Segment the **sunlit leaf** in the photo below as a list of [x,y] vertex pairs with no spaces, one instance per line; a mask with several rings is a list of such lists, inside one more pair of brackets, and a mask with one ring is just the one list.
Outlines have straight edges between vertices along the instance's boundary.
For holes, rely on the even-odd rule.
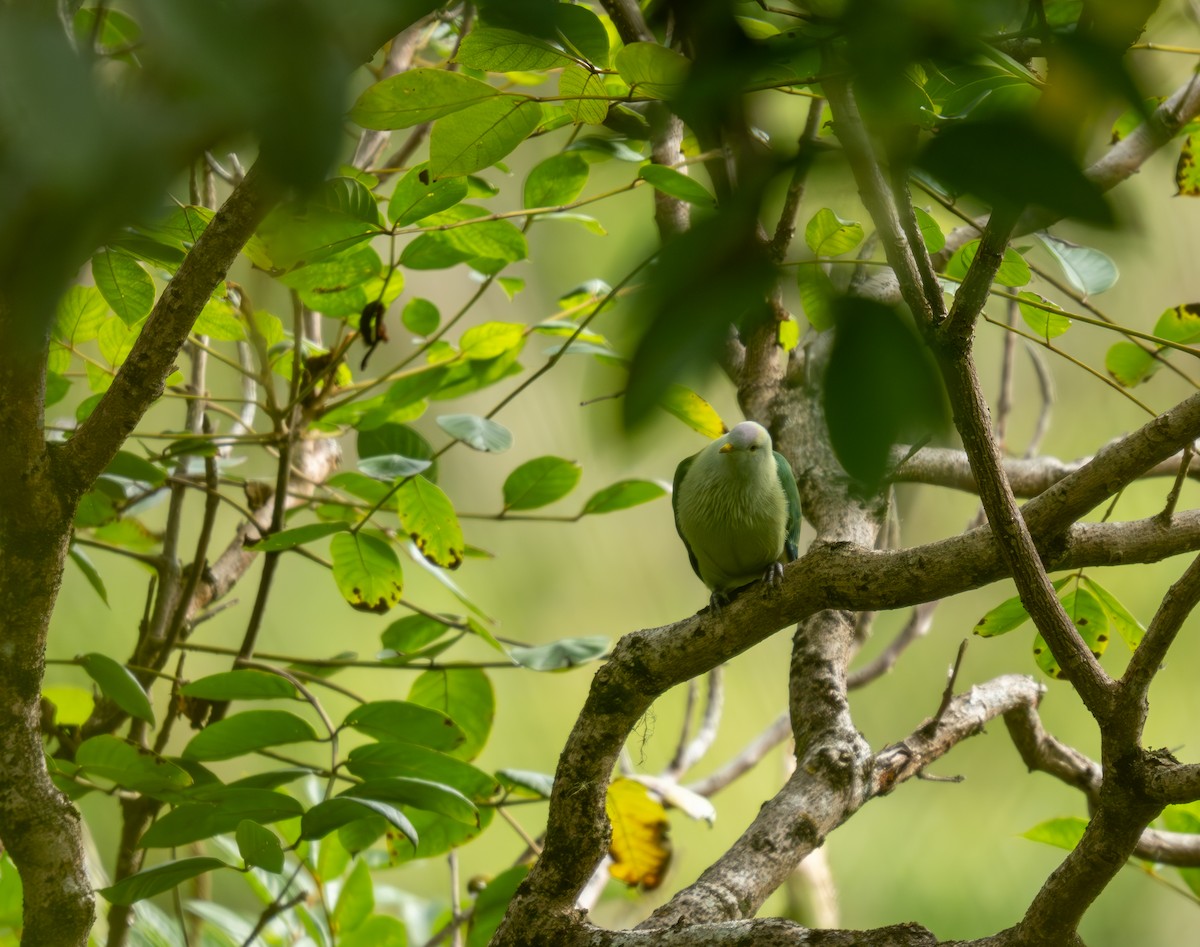
[[1150,379],[1162,367],[1162,362],[1155,358],[1155,352],[1132,342],[1117,342],[1109,348],[1105,357],[1105,368],[1123,387],[1133,387]]
[[1057,311],[1048,311],[1047,307],[1054,310],[1061,309],[1056,304],[1035,293],[1024,291],[1018,294],[1021,300],[1018,305],[1022,318],[1038,337],[1048,340],[1059,336],[1066,332],[1072,325],[1071,319]]
[[608,92],[602,78],[587,67],[572,63],[563,70],[559,80],[559,95],[564,97],[563,105],[576,124],[600,125],[604,123],[609,111]]
[[1153,330],[1154,335],[1169,341],[1185,344],[1194,342],[1200,338],[1200,303],[1188,303],[1166,309],[1158,319]]
[[374,888],[369,866],[365,860],[358,859],[343,883],[333,912],[332,919],[335,931],[353,931],[364,922],[374,909]]
[[1107,615],[1109,621],[1118,632],[1132,651],[1139,645],[1146,630],[1139,620],[1106,588],[1092,578],[1085,576],[1083,581],[1099,602]]
[[436,178],[468,174],[490,166],[515,149],[537,126],[541,119],[541,106],[537,101],[522,97],[504,95],[487,99],[435,121],[430,137],[429,165],[431,174]]
[[1089,821],[1076,817],[1061,817],[1044,821],[1021,834],[1025,838],[1067,850],[1074,849],[1082,837]]
[[609,868],[610,875],[628,885],[652,891],[660,885],[671,857],[671,848],[667,837],[669,824],[663,805],[653,798],[645,786],[631,779],[617,778],[609,785],[606,797],[606,812],[612,826],[610,853],[613,861]]
[[76,751],[75,762],[92,779],[98,778],[110,781],[126,789],[151,795],[168,790],[181,790],[192,784],[192,777],[183,769],[150,750],[112,735],[102,734],[84,741]]
[[444,492],[423,477],[414,475],[400,487],[395,496],[396,509],[403,529],[412,539],[423,556],[430,562],[442,568],[455,569],[463,562],[464,542],[461,527],[453,505]]
[[831,327],[835,321],[834,302],[837,294],[827,273],[819,265],[807,265],[803,263],[797,267],[797,283],[802,307],[806,318],[813,327],[819,331],[823,331]]
[[460,177],[432,180],[427,162],[414,167],[401,178],[394,190],[388,206],[388,216],[398,226],[407,226],[458,204],[467,197],[468,188],[466,178]]
[[523,201],[525,207],[552,207],[570,204],[579,196],[589,177],[589,166],[583,158],[573,153],[561,153],[546,158],[530,170],[524,184]]
[[864,229],[859,222],[844,220],[829,208],[823,208],[812,217],[805,228],[805,241],[811,251],[818,257],[826,257],[837,256],[852,250],[860,244],[864,237]]
[[455,56],[455,61],[477,69],[493,72],[538,71],[564,67],[575,63],[574,58],[543,40],[510,30],[491,27],[480,27],[473,30],[464,37]]
[[248,547],[252,550],[266,552],[287,550],[348,529],[348,523],[311,523],[274,533]]
[[667,99],[678,95],[681,91],[691,66],[690,60],[680,54],[658,43],[648,42],[639,42],[625,45],[615,56],[615,65],[621,77],[629,85],[633,98]]
[[140,264],[124,253],[100,251],[92,259],[92,273],[96,287],[107,303],[127,326],[137,325],[149,314],[154,301],[154,283],[150,276]]
[[360,531],[356,533],[338,533],[330,543],[334,580],[343,596],[352,607],[362,611],[384,613],[399,602],[403,585],[401,565],[394,549],[387,541]]
[[[1028,265],[1018,251],[1008,246],[1005,250],[1001,263],[994,278],[995,283],[1005,286],[1023,286],[1031,281],[1032,275]],[[980,240],[972,240],[965,244],[955,253],[947,264],[945,272],[947,276],[960,280],[964,279],[980,247]]]
[[674,384],[668,390],[661,402],[661,407],[697,432],[714,439],[726,433],[728,429],[714,408],[698,394],[682,385]]
[[382,816],[416,847],[419,841],[418,833],[407,816],[395,806],[383,801],[346,796],[342,796],[320,802],[302,816],[300,837],[307,840],[323,838],[341,827],[370,815]]
[[352,709],[343,722],[343,726],[359,730],[378,740],[412,743],[438,750],[450,750],[465,742],[466,737],[461,728],[442,712],[406,701],[387,700],[369,702]]
[[405,71],[376,83],[361,94],[350,113],[350,118],[364,128],[384,130],[407,128],[433,120],[499,95],[499,91],[488,84],[459,73],[438,69],[417,68]]
[[254,669],[244,668],[212,674],[186,684],[180,690],[184,696],[220,701],[231,700],[295,698],[297,694],[296,686],[280,675]]
[[919,208],[914,208],[915,214],[920,231],[928,252],[932,254],[940,252],[945,247],[945,236],[936,220],[927,212]]

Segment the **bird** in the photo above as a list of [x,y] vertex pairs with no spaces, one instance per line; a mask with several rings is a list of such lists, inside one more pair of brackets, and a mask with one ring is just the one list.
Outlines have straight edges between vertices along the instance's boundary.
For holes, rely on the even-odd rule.
[[772,448],[770,433],[758,423],[745,420],[692,456],[680,461],[674,477],[672,501],[676,528],[686,548],[692,568],[710,590],[714,611],[729,601],[733,592],[761,578],[771,584],[781,581],[784,563],[797,559],[800,522],[800,501],[794,474],[786,458]]

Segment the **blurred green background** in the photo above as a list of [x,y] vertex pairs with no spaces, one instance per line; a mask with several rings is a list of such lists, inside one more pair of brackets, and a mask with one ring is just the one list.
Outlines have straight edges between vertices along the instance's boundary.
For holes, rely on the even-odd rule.
[[[961,783],[912,781],[868,805],[826,842],[846,927],[871,927],[913,919],[943,938],[979,937],[1014,923],[1063,853],[1020,837],[1045,818],[1087,815],[1082,796],[1047,776],[1027,773],[999,722],[937,763],[934,773],[964,777]],[[611,637],[684,618],[707,603],[707,592],[691,572],[666,501],[569,524],[463,519],[467,541],[495,553],[494,560],[469,559],[454,577],[500,622],[504,635],[530,643],[596,633]],[[569,357],[498,417],[516,435],[513,451],[498,456],[457,449],[442,462],[441,483],[462,514],[498,512],[503,478],[520,462],[546,453],[576,459],[584,466],[582,486],[546,513],[573,513],[591,491],[628,476],[670,481],[677,461],[703,446],[702,438],[665,414],[629,439],[619,431],[617,400],[580,404],[621,390],[623,374],[587,359]],[[1200,299],[1200,203],[1173,196],[1174,152],[1168,147],[1116,193],[1123,226],[1111,232],[1061,225],[1054,232],[1110,253],[1122,270],[1118,285],[1093,301],[1118,322],[1148,331],[1162,309]],[[528,283],[512,302],[494,288],[471,313],[470,321],[549,318],[559,296],[588,278],[616,281],[654,245],[650,191],[643,189],[590,206],[610,233],[602,238],[566,222],[540,221],[530,229],[530,260],[513,271]],[[905,737],[934,711],[958,645],[986,610],[1014,593],[1006,581],[944,602],[930,632],[907,652],[893,673],[851,697],[855,721],[876,749]],[[495,730],[477,766],[551,771],[594,671],[594,667],[543,675],[517,668],[489,672],[498,696]],[[319,567],[295,555],[282,564],[259,644],[260,651],[320,657],[351,649],[366,657],[379,650],[379,634],[395,617],[352,612]],[[673,865],[661,890],[639,896],[611,886],[596,916],[614,925],[633,923],[697,874],[731,843],[783,779],[785,746],[714,799],[719,814],[714,828],[672,812]],[[1080,933],[1091,947],[1196,943],[1200,911],[1169,868],[1159,880],[1131,865],[1089,911]],[[132,649],[149,574],[134,562],[94,553],[109,586],[111,607],[106,610],[77,571],[69,568],[52,628],[51,659],[96,649],[119,656]],[[782,631],[728,666],[721,736],[692,778],[714,769],[736,753],[784,708],[790,635]],[[1147,419],[1137,406],[1064,360],[1043,352],[1054,373],[1057,399],[1044,453],[1064,459],[1083,457]],[[1190,760],[1200,744],[1200,649],[1195,618],[1188,622],[1154,687],[1147,740]],[[903,543],[910,546],[959,532],[976,512],[970,495],[910,485],[897,491]],[[1034,673],[1031,626],[1000,639],[970,641],[958,689],[1005,672]],[[1153,565],[1093,571],[1144,623],[1185,563],[1181,558]],[[640,771],[655,772],[671,758],[679,731],[684,694],[678,689],[659,701],[630,741],[629,753]],[[1098,756],[1095,728],[1068,686],[1051,680],[1041,711],[1048,731],[1093,757]],[[868,223],[848,174],[833,158],[818,163],[799,213],[801,225],[821,206]],[[464,876],[496,874],[521,853],[523,841],[500,820],[460,853]],[[412,273],[402,299],[425,295],[450,313],[476,289],[464,267],[442,273]],[[1027,358],[1019,353],[1009,446],[1024,451],[1039,408],[1038,387]],[[200,627],[194,641],[237,647],[257,582],[257,568],[233,592],[240,604]],[[382,876],[399,887],[444,903],[449,895],[442,859],[395,868]],[[490,209],[519,207],[519,185],[527,168],[562,145],[559,132],[517,153]],[[415,672],[346,670],[338,682],[361,694],[404,697]],[[1136,520],[1160,510],[1171,483],[1160,479],[1131,487],[1120,499],[1111,518]],[[93,794],[80,803],[101,854],[115,849],[116,802]],[[1078,324],[1057,343],[1100,370],[1113,334]],[[459,611],[458,603],[422,570],[408,565],[406,596],[430,608]],[[1133,53],[1151,88],[1169,88],[1185,75],[1191,60]],[[999,384],[1001,330],[981,324],[977,357],[992,402]],[[739,417],[729,384],[715,373],[691,381],[731,425]],[[1194,390],[1164,371],[1138,393],[1161,411]],[[625,303],[596,323],[626,353],[638,333]],[[789,134],[803,119],[804,99],[754,117],[770,133]],[[612,162],[593,166],[588,194],[627,183],[637,166]],[[908,615],[882,614],[860,663],[887,645]],[[521,376],[455,405],[454,410],[486,412]],[[286,311],[265,280],[239,273],[259,307]],[[143,429],[179,426],[183,410],[173,403],[156,406]],[[196,654],[188,658],[188,677],[228,668],[227,659]],[[1191,41],[1184,24],[1163,14],[1156,39]],[[395,331],[375,366],[399,359],[412,343]],[[79,669],[51,666],[45,683],[85,685]],[[537,803],[517,812],[529,832],[540,832],[545,807]],[[1118,640],[1103,660],[1110,673],[1119,673],[1126,657]],[[451,657],[491,660],[495,653],[474,642]],[[446,439],[428,415],[415,423],[437,447]],[[251,906],[237,878],[221,879],[229,898]],[[223,511],[215,536],[220,549],[237,522]],[[521,361],[534,368],[544,359],[534,338]],[[252,459],[236,473],[267,475],[265,460]],[[1200,493],[1188,483],[1179,508],[1194,506]],[[329,710],[336,719],[350,704],[331,694]],[[52,408],[51,417],[71,415],[74,405]],[[946,231],[955,220],[933,210]],[[1030,257],[1054,270],[1042,250]],[[782,909],[778,894],[762,913]],[[146,521],[161,526],[161,506]],[[212,387],[233,382],[214,373]]]

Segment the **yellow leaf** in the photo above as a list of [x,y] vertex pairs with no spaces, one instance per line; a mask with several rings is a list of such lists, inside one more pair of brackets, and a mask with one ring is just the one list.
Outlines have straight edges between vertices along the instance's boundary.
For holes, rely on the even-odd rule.
[[695,392],[681,385],[672,384],[660,402],[661,407],[701,434],[714,439],[726,433],[728,429],[714,408]]
[[612,826],[612,838],[610,852],[613,862],[609,869],[612,876],[628,885],[650,890],[660,885],[671,857],[671,850],[667,836],[669,827],[665,809],[642,784],[630,779],[618,778],[611,783],[607,791],[606,810]]

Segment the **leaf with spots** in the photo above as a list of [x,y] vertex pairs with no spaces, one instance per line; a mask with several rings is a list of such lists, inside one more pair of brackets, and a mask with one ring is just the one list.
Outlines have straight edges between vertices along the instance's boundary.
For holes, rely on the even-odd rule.
[[1137,647],[1145,633],[1146,629],[1141,623],[1110,591],[1091,578],[1085,577],[1083,581],[1102,606],[1112,627],[1116,629],[1131,650]]
[[[1106,649],[1109,639],[1109,625],[1107,613],[1096,596],[1082,586],[1077,586],[1060,598],[1063,607],[1081,637],[1096,658],[1100,658]],[[1061,680],[1064,676],[1061,666],[1052,654],[1043,636],[1039,633],[1035,638],[1033,650],[1036,663],[1048,676]]]
[[1184,344],[1192,343],[1200,338],[1200,303],[1186,303],[1165,310],[1160,316],[1155,325],[1153,334],[1168,341]]
[[333,564],[332,571],[337,586],[351,606],[362,611],[384,613],[399,602],[403,583],[401,566],[396,552],[386,540],[361,531],[357,533],[339,533],[333,537],[330,547]]
[[1197,153],[1200,149],[1200,133],[1193,133],[1185,137],[1176,166],[1175,177],[1178,195],[1195,197],[1200,195],[1200,170],[1197,166]]
[[461,565],[465,551],[465,544],[460,523],[452,503],[441,489],[421,476],[414,476],[401,486],[396,495],[396,507],[402,527],[411,537],[426,560],[441,568],[454,569]]

